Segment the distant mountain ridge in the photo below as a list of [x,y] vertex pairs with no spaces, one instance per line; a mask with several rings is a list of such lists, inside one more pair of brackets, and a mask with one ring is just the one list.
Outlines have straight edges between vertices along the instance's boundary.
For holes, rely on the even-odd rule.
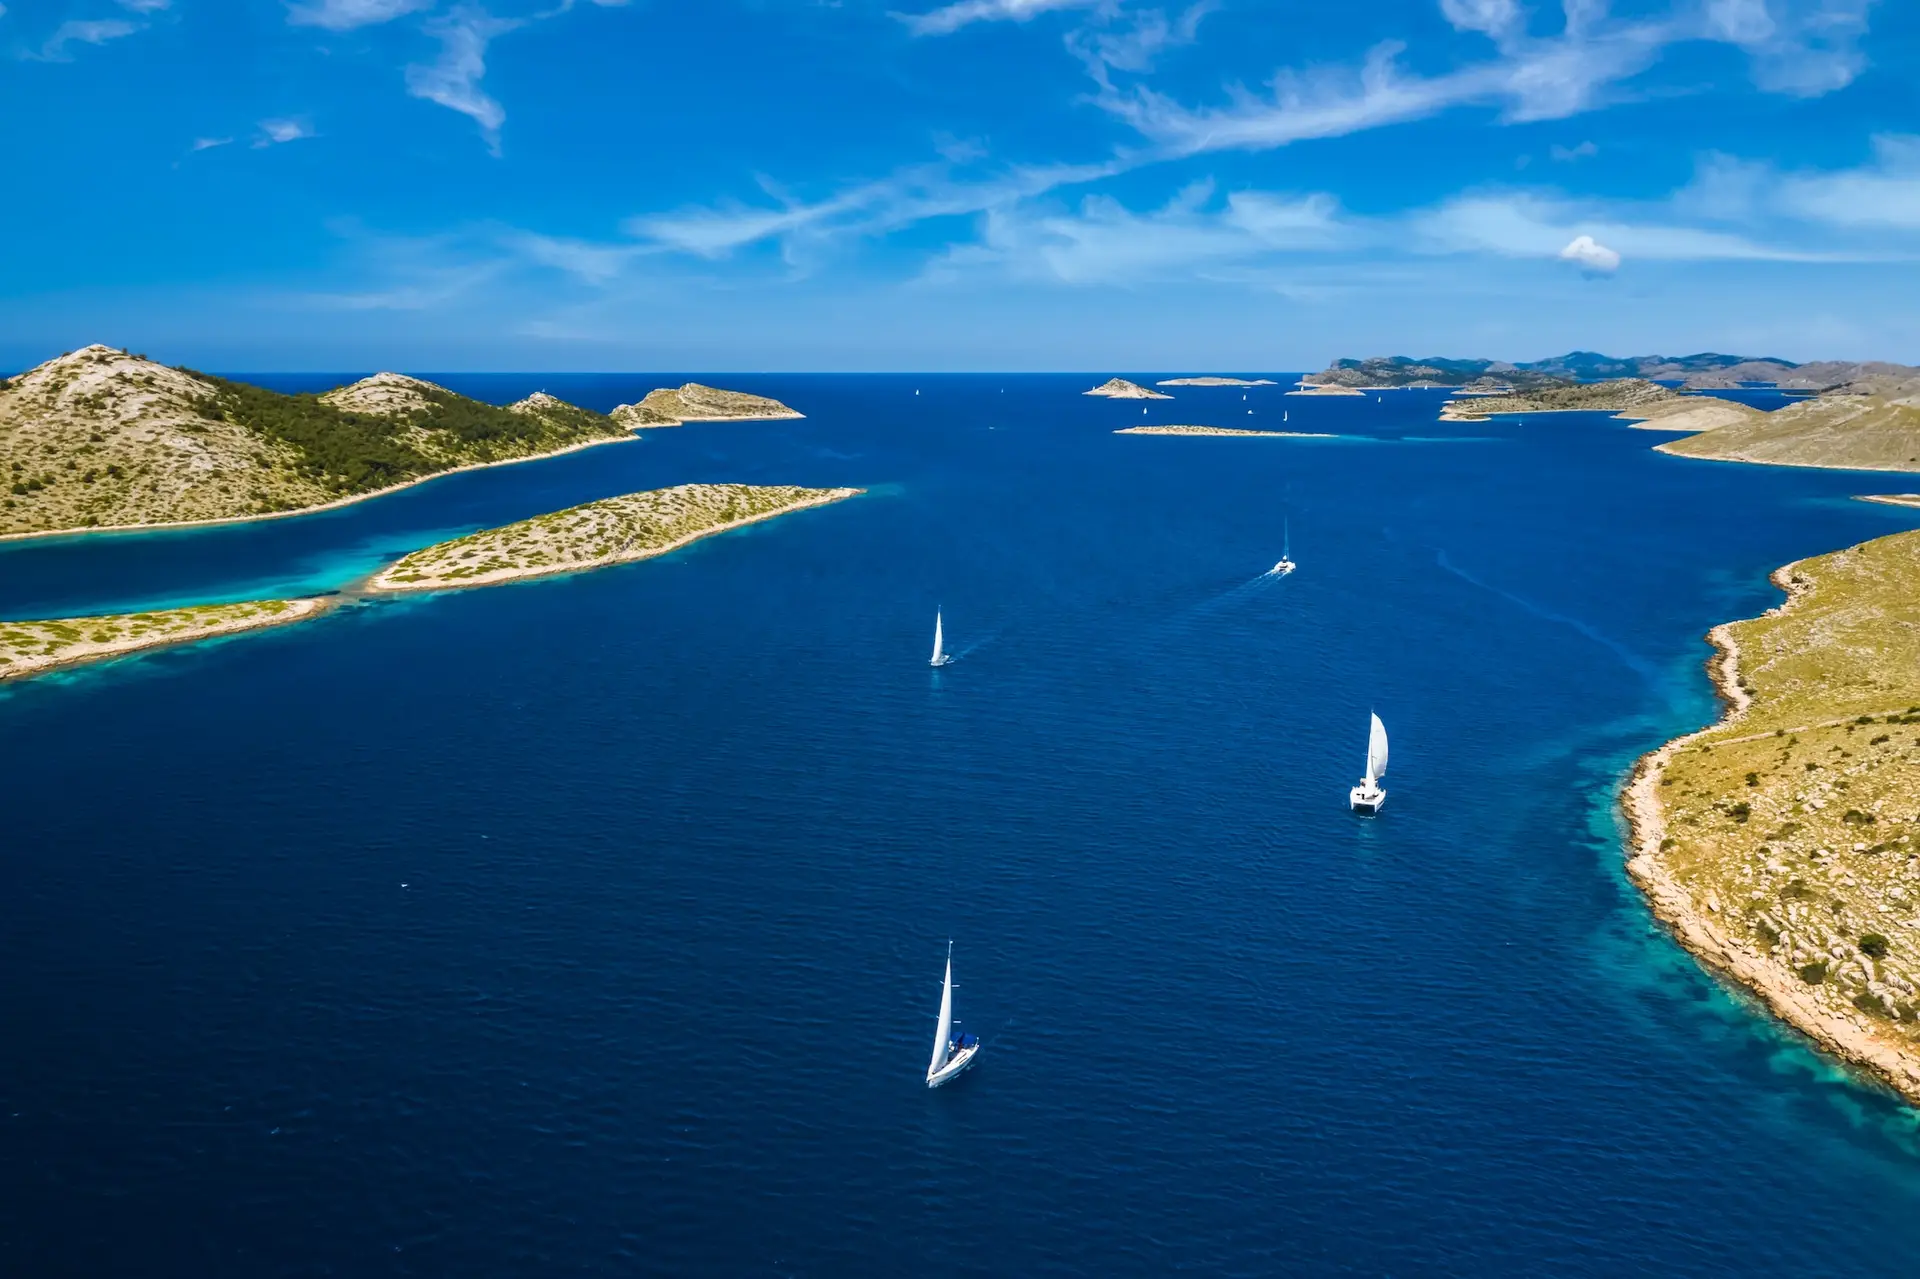
[[1505,385],[1523,391],[1573,383],[1625,377],[1682,382],[1688,389],[1725,389],[1747,382],[1773,383],[1785,389],[1825,392],[1872,379],[1920,377],[1920,370],[1890,363],[1829,361],[1802,364],[1775,357],[1753,357],[1707,352],[1681,356],[1649,355],[1619,358],[1589,351],[1578,351],[1528,363],[1487,359],[1395,356],[1335,360],[1324,372],[1307,377],[1308,383],[1368,387]]

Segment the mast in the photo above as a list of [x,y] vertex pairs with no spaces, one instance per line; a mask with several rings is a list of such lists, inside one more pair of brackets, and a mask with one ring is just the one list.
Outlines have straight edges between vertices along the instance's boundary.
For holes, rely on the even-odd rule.
[[928,1071],[929,1077],[936,1073],[946,1064],[950,1040],[952,1015],[951,946],[950,942],[935,1042]]

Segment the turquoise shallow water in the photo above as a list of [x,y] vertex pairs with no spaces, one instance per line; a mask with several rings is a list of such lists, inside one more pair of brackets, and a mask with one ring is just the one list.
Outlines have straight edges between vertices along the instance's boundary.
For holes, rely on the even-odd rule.
[[[1911,526],[1912,512],[1847,501],[1873,478],[1686,462],[1649,453],[1659,437],[1593,416],[1439,425],[1430,393],[1326,401],[1197,389],[1149,406],[1082,399],[1086,377],[772,377],[732,381],[791,401],[806,421],[685,427],[544,462],[464,474],[341,511],[262,525],[0,546],[0,613],[18,616],[340,586],[392,555],[464,530],[634,488],[702,479],[864,485],[868,497],[742,530],[654,562],[517,587],[355,605],[303,626],[80,670],[1,689],[0,926],[0,1260],[13,1273],[471,1274],[992,1272],[1877,1274],[1920,1242],[1920,1147],[1910,1111],[1838,1074],[1703,975],[1653,924],[1623,876],[1612,794],[1636,754],[1713,716],[1703,630],[1774,602],[1764,574],[1783,561]],[[946,939],[954,938],[960,1018],[986,1042],[977,1069],[939,1094],[921,1087]],[[1183,440],[1110,434],[1141,420],[1273,425],[1281,411],[1339,440]],[[1371,823],[1345,812],[1373,708],[1395,735],[1388,810]],[[652,379],[448,379],[499,402],[538,388],[606,408]],[[924,662],[936,604],[960,661],[936,674]],[[1288,517],[1297,574],[1267,580]]]

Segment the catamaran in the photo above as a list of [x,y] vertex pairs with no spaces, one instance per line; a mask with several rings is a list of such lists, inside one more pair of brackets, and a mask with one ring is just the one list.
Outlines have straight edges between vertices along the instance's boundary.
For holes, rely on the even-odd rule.
[[954,659],[944,651],[941,612],[936,610],[936,627],[930,664],[934,667],[940,667],[950,663]]
[[1388,738],[1378,714],[1372,714],[1365,774],[1360,785],[1350,790],[1350,805],[1353,811],[1370,815],[1378,813],[1386,800],[1386,791],[1378,785],[1378,780],[1386,771],[1388,760]]
[[1291,573],[1297,567],[1290,557],[1290,522],[1283,523],[1283,556],[1270,571],[1271,576],[1284,576]]
[[927,1086],[934,1089],[951,1080],[970,1066],[979,1049],[979,1041],[971,1034],[953,1034],[951,941],[950,941],[936,1036],[931,1060],[927,1073]]

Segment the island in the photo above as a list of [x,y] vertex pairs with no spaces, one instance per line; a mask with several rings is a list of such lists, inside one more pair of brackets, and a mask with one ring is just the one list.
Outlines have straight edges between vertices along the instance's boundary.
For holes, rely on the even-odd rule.
[[435,590],[488,585],[540,576],[580,571],[657,556],[712,534],[788,513],[853,497],[865,491],[857,488],[812,488],[734,484],[689,484],[604,499],[443,542],[409,554],[372,577],[367,586],[373,592]]
[[483,586],[550,574],[576,572],[660,555],[714,533],[861,494],[862,489],[730,484],[692,484],[613,497],[439,543],[407,555],[360,584],[330,596],[201,605],[136,613],[0,622],[0,681],[154,648],[287,624],[319,616],[337,604],[383,593]]
[[1336,359],[1324,372],[1308,376],[1309,382],[1347,385],[1362,388],[1470,386],[1486,382],[1520,391],[1546,386],[1628,378],[1678,383],[1686,389],[1723,389],[1755,384],[1770,385],[1783,389],[1823,392],[1867,378],[1897,374],[1904,365],[1834,361],[1799,364],[1774,357],[1753,357],[1706,352],[1684,356],[1647,355],[1620,358],[1585,350],[1535,361],[1510,362],[1480,358],[1413,358],[1401,356]]
[[1118,429],[1113,433],[1137,435],[1277,437],[1302,438],[1337,438],[1331,434],[1323,433],[1240,429],[1200,425],[1145,425]]
[[[356,501],[453,471],[520,461],[632,438],[630,424],[538,392],[504,408],[478,401],[423,380],[386,371],[319,395],[290,395],[153,361],[125,351],[94,344],[0,381],[0,534],[10,537],[246,520],[304,513]],[[799,415],[777,401],[690,385],[649,395],[628,417],[673,417],[671,422]]]
[[61,667],[119,656],[140,650],[206,639],[290,623],[319,615],[328,605],[327,599],[309,598],[205,605],[135,613],[46,620],[0,622],[0,680],[35,674]]
[[1722,399],[1680,393],[1643,378],[1619,378],[1595,382],[1541,386],[1527,392],[1477,395],[1471,398],[1450,400],[1441,408],[1441,421],[1480,421],[1495,415],[1536,414],[1560,412],[1610,412],[1619,418],[1662,424],[1667,429],[1699,429],[1666,424],[1672,415],[1692,414],[1695,421],[1725,422],[1765,417],[1760,411]]
[[1156,382],[1158,386],[1240,387],[1271,386],[1279,383],[1268,379],[1247,380],[1221,376],[1201,376],[1163,380]]
[[1859,495],[1854,500],[1891,505],[1920,508],[1920,494],[1881,494],[1879,495]]
[[1174,397],[1117,377],[1116,377],[1099,386],[1083,392],[1082,395],[1121,399],[1170,399]]
[[1713,677],[1728,709],[1718,724],[1665,745],[1640,762],[1623,798],[1633,840],[1629,871],[1686,948],[1759,994],[1776,1013],[1838,1056],[1868,1070],[1920,1103],[1920,727],[1920,532],[1906,532],[1784,566],[1772,576],[1789,598],[1763,616],[1713,629]]
[[1363,396],[1365,392],[1357,388],[1337,383],[1310,383],[1303,381],[1297,388],[1283,393],[1289,396]]
[[629,430],[677,426],[690,422],[798,419],[805,416],[776,399],[689,382],[678,388],[653,390],[637,404],[618,404],[609,416],[615,422]]

